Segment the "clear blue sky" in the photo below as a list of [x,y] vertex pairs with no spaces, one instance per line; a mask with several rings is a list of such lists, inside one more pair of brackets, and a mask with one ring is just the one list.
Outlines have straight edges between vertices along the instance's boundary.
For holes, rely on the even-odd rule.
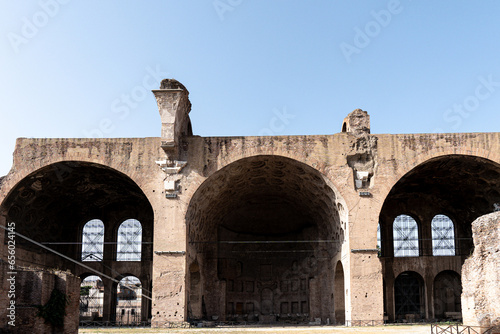
[[[269,133],[278,135],[331,134],[339,132],[343,118],[355,108],[367,110],[371,116],[372,133],[485,132],[500,131],[500,1],[310,1],[272,0],[128,1],[24,0],[0,2],[0,92],[1,110],[0,175],[5,175],[11,166],[16,137],[89,137],[102,134],[106,137],[155,137],[160,135],[160,120],[155,101],[149,90],[158,87],[160,77],[176,78],[188,88],[193,106],[191,116],[194,133],[201,136],[254,135]],[[294,116],[276,121],[276,113]]]

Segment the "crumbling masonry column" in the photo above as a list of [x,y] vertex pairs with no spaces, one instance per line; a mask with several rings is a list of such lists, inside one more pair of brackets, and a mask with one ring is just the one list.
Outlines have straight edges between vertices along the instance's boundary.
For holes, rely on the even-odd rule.
[[500,275],[499,271],[500,265],[500,212],[496,212],[491,214],[482,216],[475,220],[472,224],[474,247],[474,251],[471,257],[466,260],[462,268],[462,283],[463,287],[462,300],[462,312],[464,325],[475,326],[482,326],[484,330],[491,326],[497,326],[497,330],[500,330]]
[[182,169],[188,163],[182,160],[183,153],[182,142],[184,137],[192,135],[189,113],[191,108],[191,104],[188,97],[189,93],[181,83],[173,79],[164,79],[159,90],[153,90],[157,102],[162,123],[161,136],[161,147],[163,154],[159,156],[156,162],[164,177],[163,182],[161,210],[155,211],[153,261],[152,327],[164,327],[169,322],[181,322],[187,320],[186,303],[186,232],[184,220],[183,200],[180,188],[183,180]]
[[158,106],[162,123],[161,134],[161,146],[168,156],[170,160],[178,159],[180,140],[183,136],[193,135],[189,118],[189,113],[191,109],[191,104],[188,97],[189,93],[185,87],[181,83],[174,79],[165,79],[161,83],[160,90],[153,90]]
[[382,269],[376,246],[376,233],[378,221],[377,217],[380,209],[379,204],[373,199],[374,183],[374,176],[377,170],[378,140],[377,135],[370,135],[370,117],[368,113],[360,109],[355,109],[345,118],[342,127],[342,132],[347,133],[348,150],[346,156],[346,163],[352,169],[353,181],[352,188],[353,202],[359,203],[349,211],[351,218],[348,220],[356,222],[350,225],[349,243],[350,247],[350,267],[348,272],[346,286],[350,287],[346,300],[346,316],[355,326],[359,321],[368,320],[383,323],[383,291]]

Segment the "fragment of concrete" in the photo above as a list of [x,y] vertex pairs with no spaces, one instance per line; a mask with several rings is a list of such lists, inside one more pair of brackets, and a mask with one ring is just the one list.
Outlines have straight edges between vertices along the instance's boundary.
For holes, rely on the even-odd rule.
[[462,282],[463,286],[462,301],[462,309],[464,325],[475,326],[481,326],[483,331],[492,326],[500,328],[500,215],[500,211],[479,217],[472,223],[472,227],[474,247],[473,253],[465,262],[462,269]]

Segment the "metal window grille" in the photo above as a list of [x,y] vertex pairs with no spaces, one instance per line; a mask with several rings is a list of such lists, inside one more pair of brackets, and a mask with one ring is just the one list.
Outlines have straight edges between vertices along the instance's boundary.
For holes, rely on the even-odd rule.
[[394,221],[393,227],[394,243],[394,257],[406,257],[419,256],[418,224],[416,222],[413,218],[407,215],[399,215]]
[[128,219],[121,224],[118,230],[117,247],[117,261],[140,261],[141,259],[142,230],[142,225],[138,220],[132,219]]
[[417,277],[412,273],[404,272],[397,277],[394,284],[395,300],[395,306],[396,316],[398,319],[403,317],[408,314],[412,314],[419,317],[424,315],[421,315],[421,286],[419,281]]
[[431,224],[432,228],[432,247],[434,256],[455,256],[455,241],[454,226],[453,222],[450,218],[445,215],[436,215],[432,220]]
[[103,257],[104,228],[104,225],[102,221],[97,219],[93,219],[86,223],[83,229],[82,236],[82,261],[102,261]]

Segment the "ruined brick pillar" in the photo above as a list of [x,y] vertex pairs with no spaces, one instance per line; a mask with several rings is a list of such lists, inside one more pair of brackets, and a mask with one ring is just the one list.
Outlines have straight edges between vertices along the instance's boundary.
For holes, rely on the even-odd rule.
[[464,325],[475,326],[483,326],[482,331],[492,326],[496,326],[500,331],[500,232],[500,212],[495,212],[487,215],[481,216],[472,223],[472,227],[474,246],[474,251],[471,257],[466,260],[462,268],[462,313]]
[[310,320],[314,322],[314,319],[321,318],[320,308],[321,298],[321,292],[318,280],[316,278],[313,278],[309,279],[309,296]]
[[187,164],[183,159],[185,152],[183,146],[183,138],[192,135],[191,124],[189,118],[191,104],[188,97],[189,93],[181,83],[174,79],[164,79],[159,90],[153,90],[158,106],[162,124],[161,133],[161,147],[164,153],[156,162],[164,173],[164,196],[160,211],[155,212],[153,256],[152,299],[152,327],[164,327],[169,322],[181,322],[187,320],[186,299],[186,233],[181,184],[184,180],[183,169]]
[[[418,233],[419,233],[420,244],[419,245],[420,252],[420,256],[433,256],[432,235],[432,230],[428,228],[420,228]],[[425,221],[431,221],[433,217],[423,217],[422,219]]]
[[[117,234],[111,229],[105,229],[104,233],[104,237],[103,254],[106,254],[102,262],[103,266],[103,272],[107,275],[112,277],[116,275],[107,268],[113,268],[113,263],[116,258],[117,244]],[[100,277],[103,281],[104,286],[103,309],[103,321],[116,321],[116,284],[112,281],[104,277]]]
[[433,275],[429,273],[424,277],[425,291],[425,302],[424,302],[427,306],[425,309],[425,315],[426,319],[433,319],[434,317],[434,275]]
[[161,83],[160,90],[153,90],[158,106],[162,123],[161,134],[162,142],[160,144],[169,157],[169,160],[177,160],[180,149],[180,139],[184,136],[192,135],[191,125],[188,115],[191,109],[191,104],[188,97],[189,92],[181,83],[174,79],[164,79]]
[[394,271],[392,267],[393,261],[386,261],[385,270],[386,274],[384,277],[385,301],[385,305],[387,320],[391,321],[395,321],[396,318],[395,314],[394,291],[394,281],[395,283]]
[[348,150],[346,156],[346,163],[352,170],[353,180],[351,191],[352,202],[359,203],[349,211],[349,220],[355,222],[349,226],[349,239],[350,257],[349,267],[345,268],[346,282],[346,287],[349,291],[346,297],[346,320],[366,320],[383,321],[383,291],[382,267],[378,255],[376,233],[380,208],[380,203],[374,200],[373,190],[376,186],[374,181],[377,169],[378,143],[378,136],[370,134],[370,117],[367,112],[357,108],[345,118],[342,127],[342,132],[347,133]]
[[344,119],[342,127],[342,132],[351,133],[355,135],[370,134],[370,117],[367,112],[360,109],[356,109],[347,115],[349,116]]
[[106,278],[103,278],[104,291],[103,304],[103,321],[116,321],[116,284],[112,281]]
[[[15,274],[10,274],[12,271],[6,262],[0,261],[0,290],[3,295],[0,299],[1,314],[4,318],[0,322],[0,332],[25,334],[24,333],[48,334],[53,333],[74,334],[78,333],[80,289],[80,279],[68,272],[52,271],[41,269],[18,267],[15,268]],[[50,299],[54,289],[64,294],[68,302],[65,307],[65,313],[62,326],[57,327],[50,323],[46,322],[43,318],[39,316],[39,306],[45,306]],[[10,282],[6,279],[14,277],[15,286],[12,290],[14,294],[13,298],[7,298],[7,293],[10,289]],[[8,313],[4,312],[13,304],[13,311]],[[14,315],[9,319],[8,314]]]

